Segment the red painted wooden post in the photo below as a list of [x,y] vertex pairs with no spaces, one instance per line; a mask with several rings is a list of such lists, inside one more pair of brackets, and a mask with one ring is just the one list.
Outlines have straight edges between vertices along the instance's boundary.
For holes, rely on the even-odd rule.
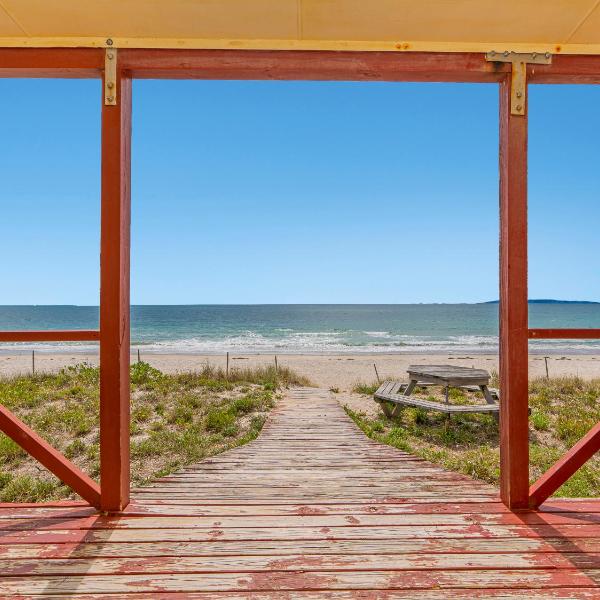
[[97,508],[100,504],[100,489],[98,484],[49,444],[29,427],[4,407],[0,405],[0,430],[10,438],[63,482],[70,487],[84,499]]
[[530,503],[531,507],[537,507],[560,487],[564,483],[586,462],[597,452],[600,451],[600,422],[574,446],[543,475],[539,479],[530,489]]
[[500,387],[501,393],[500,424],[501,498],[509,508],[528,507],[529,489],[528,410],[528,315],[527,292],[527,115],[511,115],[511,80],[509,76],[500,83],[500,316]]
[[107,105],[102,103],[102,197],[101,220],[100,369],[100,427],[101,507],[105,510],[122,510],[129,502],[130,474],[129,430],[130,426],[130,393],[129,370],[130,334],[130,173],[131,119],[131,79],[118,70],[117,79],[117,105]]

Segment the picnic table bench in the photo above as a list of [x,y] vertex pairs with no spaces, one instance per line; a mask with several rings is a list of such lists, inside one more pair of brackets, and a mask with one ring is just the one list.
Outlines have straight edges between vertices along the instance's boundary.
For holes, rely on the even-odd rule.
[[[412,365],[408,367],[409,383],[404,383],[396,381],[386,381],[377,390],[374,395],[374,399],[380,404],[384,413],[389,417],[397,416],[402,406],[410,406],[439,411],[448,414],[463,413],[484,413],[493,414],[497,417],[499,413],[499,395],[498,390],[489,388],[490,374],[485,370],[449,365]],[[451,386],[469,391],[481,391],[486,402],[485,404],[458,405],[449,403],[448,390]],[[444,387],[446,392],[445,402],[438,402],[419,398],[411,395],[417,386],[430,386],[439,385]]]

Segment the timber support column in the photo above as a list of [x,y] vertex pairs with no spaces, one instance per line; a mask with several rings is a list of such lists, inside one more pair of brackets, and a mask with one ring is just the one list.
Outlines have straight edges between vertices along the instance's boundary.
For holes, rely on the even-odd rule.
[[486,53],[486,60],[499,63],[511,63],[511,73],[500,82],[500,125],[499,129],[500,149],[500,294],[499,318],[500,322],[500,435],[501,499],[510,508],[523,508],[529,506],[528,375],[528,316],[527,197],[527,144],[528,140],[527,73],[528,65],[549,65],[552,57],[549,53],[518,53],[506,51]]
[[529,485],[528,407],[528,303],[527,280],[527,115],[511,115],[511,79],[507,78],[500,85],[500,301],[499,310],[500,332],[500,432],[501,498],[509,508],[528,507]]
[[130,161],[131,139],[131,78],[118,69],[116,49],[107,48],[103,85],[102,117],[101,230],[100,333],[100,457],[101,509],[108,511],[120,511],[129,503],[130,483],[130,378],[129,373],[130,351]]
[[512,64],[511,74],[500,82],[499,149],[500,195],[500,287],[499,321],[500,329],[499,351],[500,371],[500,435],[501,499],[510,508],[528,507],[529,486],[528,401],[528,325],[527,252],[527,146],[528,132],[527,109],[527,56],[508,52],[500,53],[492,52],[485,55],[488,61],[508,62]]

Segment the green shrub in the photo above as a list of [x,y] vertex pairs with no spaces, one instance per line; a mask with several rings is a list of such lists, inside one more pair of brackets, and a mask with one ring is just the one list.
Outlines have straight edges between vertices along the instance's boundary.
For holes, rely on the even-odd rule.
[[235,416],[228,408],[214,408],[209,410],[206,416],[206,427],[209,431],[213,431],[221,433],[235,424]]
[[376,382],[370,384],[361,382],[357,382],[353,387],[352,391],[359,394],[368,395],[373,395],[376,391],[379,388],[380,384]]
[[0,464],[8,464],[16,460],[21,459],[27,456],[27,453],[17,444],[11,439],[0,432]]
[[60,486],[59,482],[36,478],[26,475],[11,477],[0,490],[0,501],[5,502],[42,502],[47,500],[52,497]]
[[531,422],[534,428],[539,431],[548,431],[550,426],[550,420],[549,416],[545,413],[537,411],[533,411],[531,415]]
[[145,385],[158,383],[164,378],[163,373],[146,362],[141,361],[135,363],[130,366],[131,383],[135,385]]

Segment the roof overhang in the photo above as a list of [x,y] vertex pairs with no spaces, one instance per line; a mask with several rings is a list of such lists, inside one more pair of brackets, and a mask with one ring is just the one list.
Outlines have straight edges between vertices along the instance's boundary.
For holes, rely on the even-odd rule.
[[549,52],[553,54],[600,54],[600,1],[594,0],[241,0],[51,0],[0,0],[0,47],[107,47],[107,39],[117,48],[257,49],[262,50],[327,50],[447,52],[480,52],[509,50],[519,52]]

